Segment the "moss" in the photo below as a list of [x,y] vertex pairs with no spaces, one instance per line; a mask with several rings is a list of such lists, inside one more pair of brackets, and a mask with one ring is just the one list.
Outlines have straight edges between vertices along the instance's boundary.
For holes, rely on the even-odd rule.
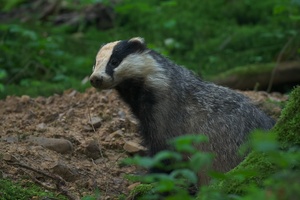
[[[263,153],[255,152],[251,152],[243,162],[234,169],[229,172],[226,174],[228,178],[226,181],[222,181],[217,185],[212,185],[212,187],[221,189],[221,191],[222,191],[229,194],[243,194],[245,190],[249,185],[254,184],[260,186],[262,185],[264,179],[275,172],[277,168],[273,165],[269,161]],[[240,177],[235,175],[238,174],[250,174],[250,176],[246,178],[238,178]],[[253,174],[252,175],[253,172],[257,172]]]
[[150,193],[151,193],[152,189],[153,189],[153,185],[151,184],[142,184],[138,185],[130,192],[129,197],[131,197],[127,199],[135,199],[140,196],[145,196]]
[[[211,185],[210,187],[219,189],[224,192],[230,194],[243,194],[250,185],[261,186],[264,181],[273,174],[278,171],[278,167],[269,161],[266,156],[265,153],[253,151],[248,155],[244,161],[237,166],[237,167],[226,174],[227,179]],[[290,95],[290,98],[286,106],[282,112],[281,116],[279,120],[272,130],[277,136],[280,146],[285,149],[295,145],[300,145],[299,129],[300,131],[300,87],[296,87]],[[247,178],[239,179],[235,174],[243,174],[243,172],[251,173],[252,170],[258,173],[251,175]]]
[[0,179],[0,200],[16,200],[14,199],[23,200],[27,200],[29,199],[42,197],[46,198],[63,199],[67,199],[61,195],[57,195],[51,192],[45,190],[31,183],[27,182],[21,182],[15,183],[9,180],[5,179]]
[[300,92],[300,86],[297,86],[290,95],[290,99],[284,110],[282,112],[280,119],[276,125],[275,124],[274,130],[278,135],[278,139],[283,148],[287,148],[296,145],[300,145]]

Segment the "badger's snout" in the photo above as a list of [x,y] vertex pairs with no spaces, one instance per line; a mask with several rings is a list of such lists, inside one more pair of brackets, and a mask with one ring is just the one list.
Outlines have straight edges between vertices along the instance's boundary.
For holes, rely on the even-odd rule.
[[101,86],[103,82],[103,77],[101,76],[91,75],[89,81],[90,79],[90,82],[92,86],[97,88],[101,87]]

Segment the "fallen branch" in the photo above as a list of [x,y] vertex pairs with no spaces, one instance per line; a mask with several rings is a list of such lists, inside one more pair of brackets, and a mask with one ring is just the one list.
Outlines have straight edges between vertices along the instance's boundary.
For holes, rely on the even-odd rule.
[[[42,175],[55,181],[56,189],[62,194],[71,200],[79,200],[80,198],[72,194],[67,190],[62,187],[65,185],[66,185],[66,181],[61,177],[57,175],[52,175],[37,169],[31,167],[25,164],[20,163],[16,162],[6,161],[7,164],[10,165],[16,166],[32,171]],[[35,182],[39,184],[49,190],[55,190],[55,188],[54,188],[47,186],[32,176],[30,176],[33,180]]]

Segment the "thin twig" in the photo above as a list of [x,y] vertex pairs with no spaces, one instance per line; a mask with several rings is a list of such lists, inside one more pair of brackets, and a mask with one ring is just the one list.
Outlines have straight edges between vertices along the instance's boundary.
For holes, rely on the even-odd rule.
[[[49,178],[55,181],[56,189],[61,193],[71,200],[77,200],[80,198],[76,196],[75,196],[72,194],[67,190],[62,187],[62,186],[66,184],[66,181],[61,177],[57,175],[51,175],[47,173],[40,170],[36,169],[24,164],[16,162],[5,162],[10,165],[19,166],[19,167],[27,169],[37,173]],[[47,186],[46,186],[41,182],[31,176],[31,177],[33,180],[35,182],[39,184],[47,189],[52,189],[51,187]]]
[[[91,117],[90,109],[88,107],[88,110],[89,120],[94,132],[95,134],[96,132],[96,131],[92,122]],[[101,146],[99,146],[99,149],[101,157],[104,158],[104,157]],[[106,164],[107,163],[104,163],[105,167],[107,167]],[[99,141],[98,142],[99,144]]]
[[36,183],[40,185],[48,190],[52,190],[52,191],[57,189],[54,187],[48,186],[46,185],[42,182],[37,179],[25,170],[23,168],[23,172],[25,173],[30,177],[31,177],[32,180]]
[[290,44],[294,38],[295,37],[290,37],[289,39],[283,47],[280,52],[278,57],[277,58],[276,62],[276,66],[273,68],[269,82],[267,90],[268,93],[270,93],[273,83],[276,72],[279,66],[279,64],[282,60],[283,55],[287,48]]

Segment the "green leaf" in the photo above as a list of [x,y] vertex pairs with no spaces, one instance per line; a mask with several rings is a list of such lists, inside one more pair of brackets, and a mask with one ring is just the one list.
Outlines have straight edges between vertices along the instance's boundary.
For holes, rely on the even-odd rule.
[[203,168],[204,167],[210,166],[212,162],[213,158],[214,157],[212,153],[196,152],[195,155],[194,153],[190,159],[190,163],[189,161],[190,167],[191,169],[196,172]]
[[174,170],[170,175],[173,179],[182,178],[183,178],[187,179],[189,183],[197,184],[198,178],[197,179],[197,174],[194,172],[188,169],[177,169],[179,170]]
[[176,152],[165,150],[163,151],[162,151],[155,155],[155,157],[153,159],[155,163],[160,163],[165,160],[180,161],[182,160],[182,158],[181,154],[180,154]]
[[272,132],[256,131],[251,134],[251,141],[253,149],[257,151],[266,152],[274,151],[278,149],[279,147],[279,143],[278,143],[276,134]]

